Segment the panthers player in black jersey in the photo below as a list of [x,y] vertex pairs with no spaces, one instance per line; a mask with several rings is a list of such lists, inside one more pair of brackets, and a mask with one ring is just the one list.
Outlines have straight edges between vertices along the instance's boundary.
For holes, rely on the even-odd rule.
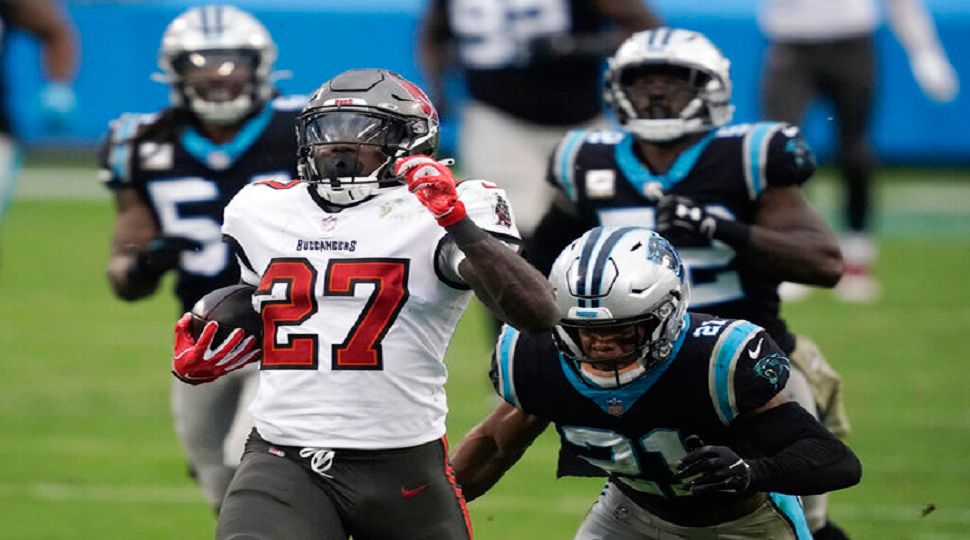
[[[788,391],[809,411],[821,410],[826,425],[837,435],[847,434],[849,427],[841,403],[840,380],[810,339],[793,336],[780,316],[778,285],[783,281],[830,287],[839,281],[843,266],[836,235],[807,202],[801,186],[814,173],[814,157],[796,126],[773,122],[729,125],[733,112],[728,59],[702,34],[680,29],[664,28],[635,34],[624,43],[610,60],[605,82],[605,97],[623,128],[607,131],[576,130],[563,138],[549,164],[549,179],[561,192],[535,233],[535,261],[545,271],[563,246],[594,225],[633,225],[654,228],[677,246],[688,269],[695,309],[722,317],[747,319],[764,328],[796,366]],[[806,506],[813,531],[825,526],[825,498],[812,498]]]
[[663,237],[643,227],[596,227],[568,246],[555,261],[550,277],[561,319],[553,332],[526,334],[505,326],[493,356],[492,382],[505,402],[465,437],[452,457],[457,477],[468,500],[481,495],[500,478],[550,422],[555,424],[561,443],[558,476],[608,476],[607,485],[578,530],[575,539],[713,538],[811,538],[797,495],[820,493],[853,485],[861,478],[861,467],[854,454],[799,405],[781,394],[790,373],[789,360],[765,330],[751,322],[688,312],[691,292],[679,254]]
[[[171,85],[171,107],[156,114],[127,114],[112,122],[101,156],[102,177],[115,196],[117,215],[107,275],[114,291],[121,299],[134,300],[152,295],[166,271],[176,271],[175,291],[184,312],[209,291],[239,281],[239,271],[221,234],[224,207],[241,188],[255,181],[288,181],[296,176],[295,119],[306,99],[301,96],[279,97],[273,85],[276,47],[265,27],[249,14],[233,7],[208,6],[189,9],[171,22],[164,34],[159,54],[160,78]],[[195,388],[175,380],[172,393],[172,408],[177,432],[208,502],[218,510],[252,423],[245,409],[255,388],[255,370],[247,369],[210,385]]]

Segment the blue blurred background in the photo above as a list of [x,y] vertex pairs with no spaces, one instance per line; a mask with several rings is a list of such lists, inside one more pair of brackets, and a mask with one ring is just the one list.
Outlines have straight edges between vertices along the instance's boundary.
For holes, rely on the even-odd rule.
[[[18,133],[33,148],[96,145],[110,120],[122,112],[153,112],[167,104],[167,88],[148,79],[155,69],[156,53],[162,32],[169,21],[185,8],[210,2],[171,0],[140,2],[117,0],[66,0],[64,4],[79,31],[83,57],[77,82],[78,108],[66,132],[54,137],[46,135],[36,113],[41,86],[36,43],[24,35],[12,35],[8,53],[9,107]],[[279,84],[284,93],[307,93],[340,70],[355,67],[387,67],[420,82],[415,59],[415,38],[418,20],[427,0],[241,0],[228,2],[248,10],[264,22],[280,46],[278,68],[292,71],[295,76]],[[925,0],[937,24],[942,42],[966,89],[952,104],[938,105],[924,97],[913,79],[904,52],[885,25],[878,33],[880,87],[874,116],[873,139],[881,162],[897,164],[970,164],[970,138],[964,128],[970,118],[970,98],[965,86],[970,83],[970,55],[965,54],[970,38],[970,2],[966,0]],[[754,21],[754,0],[649,0],[650,4],[668,25],[694,29],[706,33],[731,58],[738,122],[757,119],[757,79],[765,44]],[[830,114],[823,106],[815,106],[804,126],[809,139],[823,158],[831,154],[832,131],[826,127]],[[444,129],[444,150],[453,148],[457,119],[448,118]],[[449,85],[452,101],[461,99],[460,84]]]

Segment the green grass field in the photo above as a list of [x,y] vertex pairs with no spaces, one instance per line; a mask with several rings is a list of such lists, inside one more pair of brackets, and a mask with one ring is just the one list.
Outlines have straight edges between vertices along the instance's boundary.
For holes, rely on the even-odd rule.
[[[94,185],[94,171],[87,169],[30,169],[0,239],[0,539],[211,539],[215,520],[188,476],[169,420],[168,403],[171,326],[179,313],[170,292],[130,305],[112,297],[103,276],[114,212],[111,203]],[[970,539],[970,358],[966,346],[970,322],[970,173],[904,171],[883,175],[879,272],[885,289],[881,301],[868,306],[849,306],[835,302],[828,291],[817,291],[808,301],[785,308],[794,329],[813,337],[844,374],[855,432],[849,440],[864,464],[863,484],[832,496],[831,513],[856,539]],[[470,505],[478,539],[568,539],[601,486],[599,481],[554,480],[555,441],[547,433],[493,491]],[[487,381],[488,345],[481,312],[477,307],[467,314],[449,351],[450,437],[453,444],[495,404]],[[830,216],[834,187],[824,176],[810,192]]]

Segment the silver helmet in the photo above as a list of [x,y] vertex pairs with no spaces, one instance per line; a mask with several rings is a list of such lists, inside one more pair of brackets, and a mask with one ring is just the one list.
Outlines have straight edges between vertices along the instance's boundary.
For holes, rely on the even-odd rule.
[[[672,141],[688,134],[706,131],[727,124],[733,116],[734,107],[731,103],[732,84],[729,73],[730,62],[715,45],[702,34],[688,30],[672,28],[658,28],[637,33],[628,38],[608,61],[604,94],[605,100],[623,125],[642,139],[654,142]],[[636,108],[630,94],[630,87],[640,75],[659,71],[676,73],[687,80],[693,97],[682,110],[667,118],[646,118]]]
[[203,121],[216,124],[235,124],[273,97],[275,91],[273,85],[273,67],[277,57],[277,48],[266,28],[250,14],[231,6],[212,5],[192,8],[175,18],[168,26],[163,36],[157,62],[163,73],[154,79],[171,84],[170,99],[174,107],[186,107]]
[[[683,319],[689,303],[689,288],[684,267],[677,252],[664,238],[647,228],[635,227],[597,227],[589,231],[566,248],[557,258],[549,275],[561,319],[553,334],[557,346],[587,382],[599,387],[619,387],[639,379],[670,355],[674,344],[683,330]],[[592,357],[581,344],[582,332],[626,333],[632,349],[614,358]],[[589,365],[597,366],[595,375]]]
[[372,195],[382,188],[399,185],[401,180],[393,176],[393,163],[400,157],[419,154],[434,156],[438,151],[439,131],[439,116],[428,97],[419,87],[393,72],[381,69],[354,69],[342,73],[322,85],[310,98],[297,120],[298,168],[301,179],[317,185],[317,190],[324,199],[337,204],[352,204]]

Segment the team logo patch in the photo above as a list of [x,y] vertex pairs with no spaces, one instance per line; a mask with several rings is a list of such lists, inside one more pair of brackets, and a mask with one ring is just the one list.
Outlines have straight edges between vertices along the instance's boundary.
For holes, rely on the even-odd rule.
[[224,170],[230,166],[231,162],[230,156],[225,151],[213,151],[206,156],[206,160],[209,167],[215,170]]
[[323,218],[321,222],[321,227],[324,232],[329,232],[333,231],[336,227],[338,218],[335,216],[328,216]]
[[659,201],[664,196],[663,187],[660,182],[652,181],[645,184],[642,189],[642,194],[648,199],[652,201]]
[[505,198],[500,195],[496,195],[496,199],[494,204],[494,208],[496,216],[496,220],[497,224],[507,227],[512,227],[512,220],[510,208]]
[[585,178],[587,196],[591,199],[596,199],[609,198],[615,195],[615,171],[608,169],[604,170],[591,170],[586,173]]
[[622,400],[618,398],[613,397],[608,400],[607,407],[607,412],[614,416],[621,416],[625,411],[625,406]]
[[324,106],[338,106],[363,105],[367,105],[366,99],[358,98],[335,98],[324,101]]
[[174,145],[171,143],[164,143],[160,144],[148,141],[139,145],[138,152],[141,163],[142,170],[153,170],[158,171],[172,169],[174,162]]
[[758,360],[754,368],[755,374],[767,380],[774,388],[778,389],[785,375],[790,369],[790,364],[788,359],[780,353],[773,353]]

